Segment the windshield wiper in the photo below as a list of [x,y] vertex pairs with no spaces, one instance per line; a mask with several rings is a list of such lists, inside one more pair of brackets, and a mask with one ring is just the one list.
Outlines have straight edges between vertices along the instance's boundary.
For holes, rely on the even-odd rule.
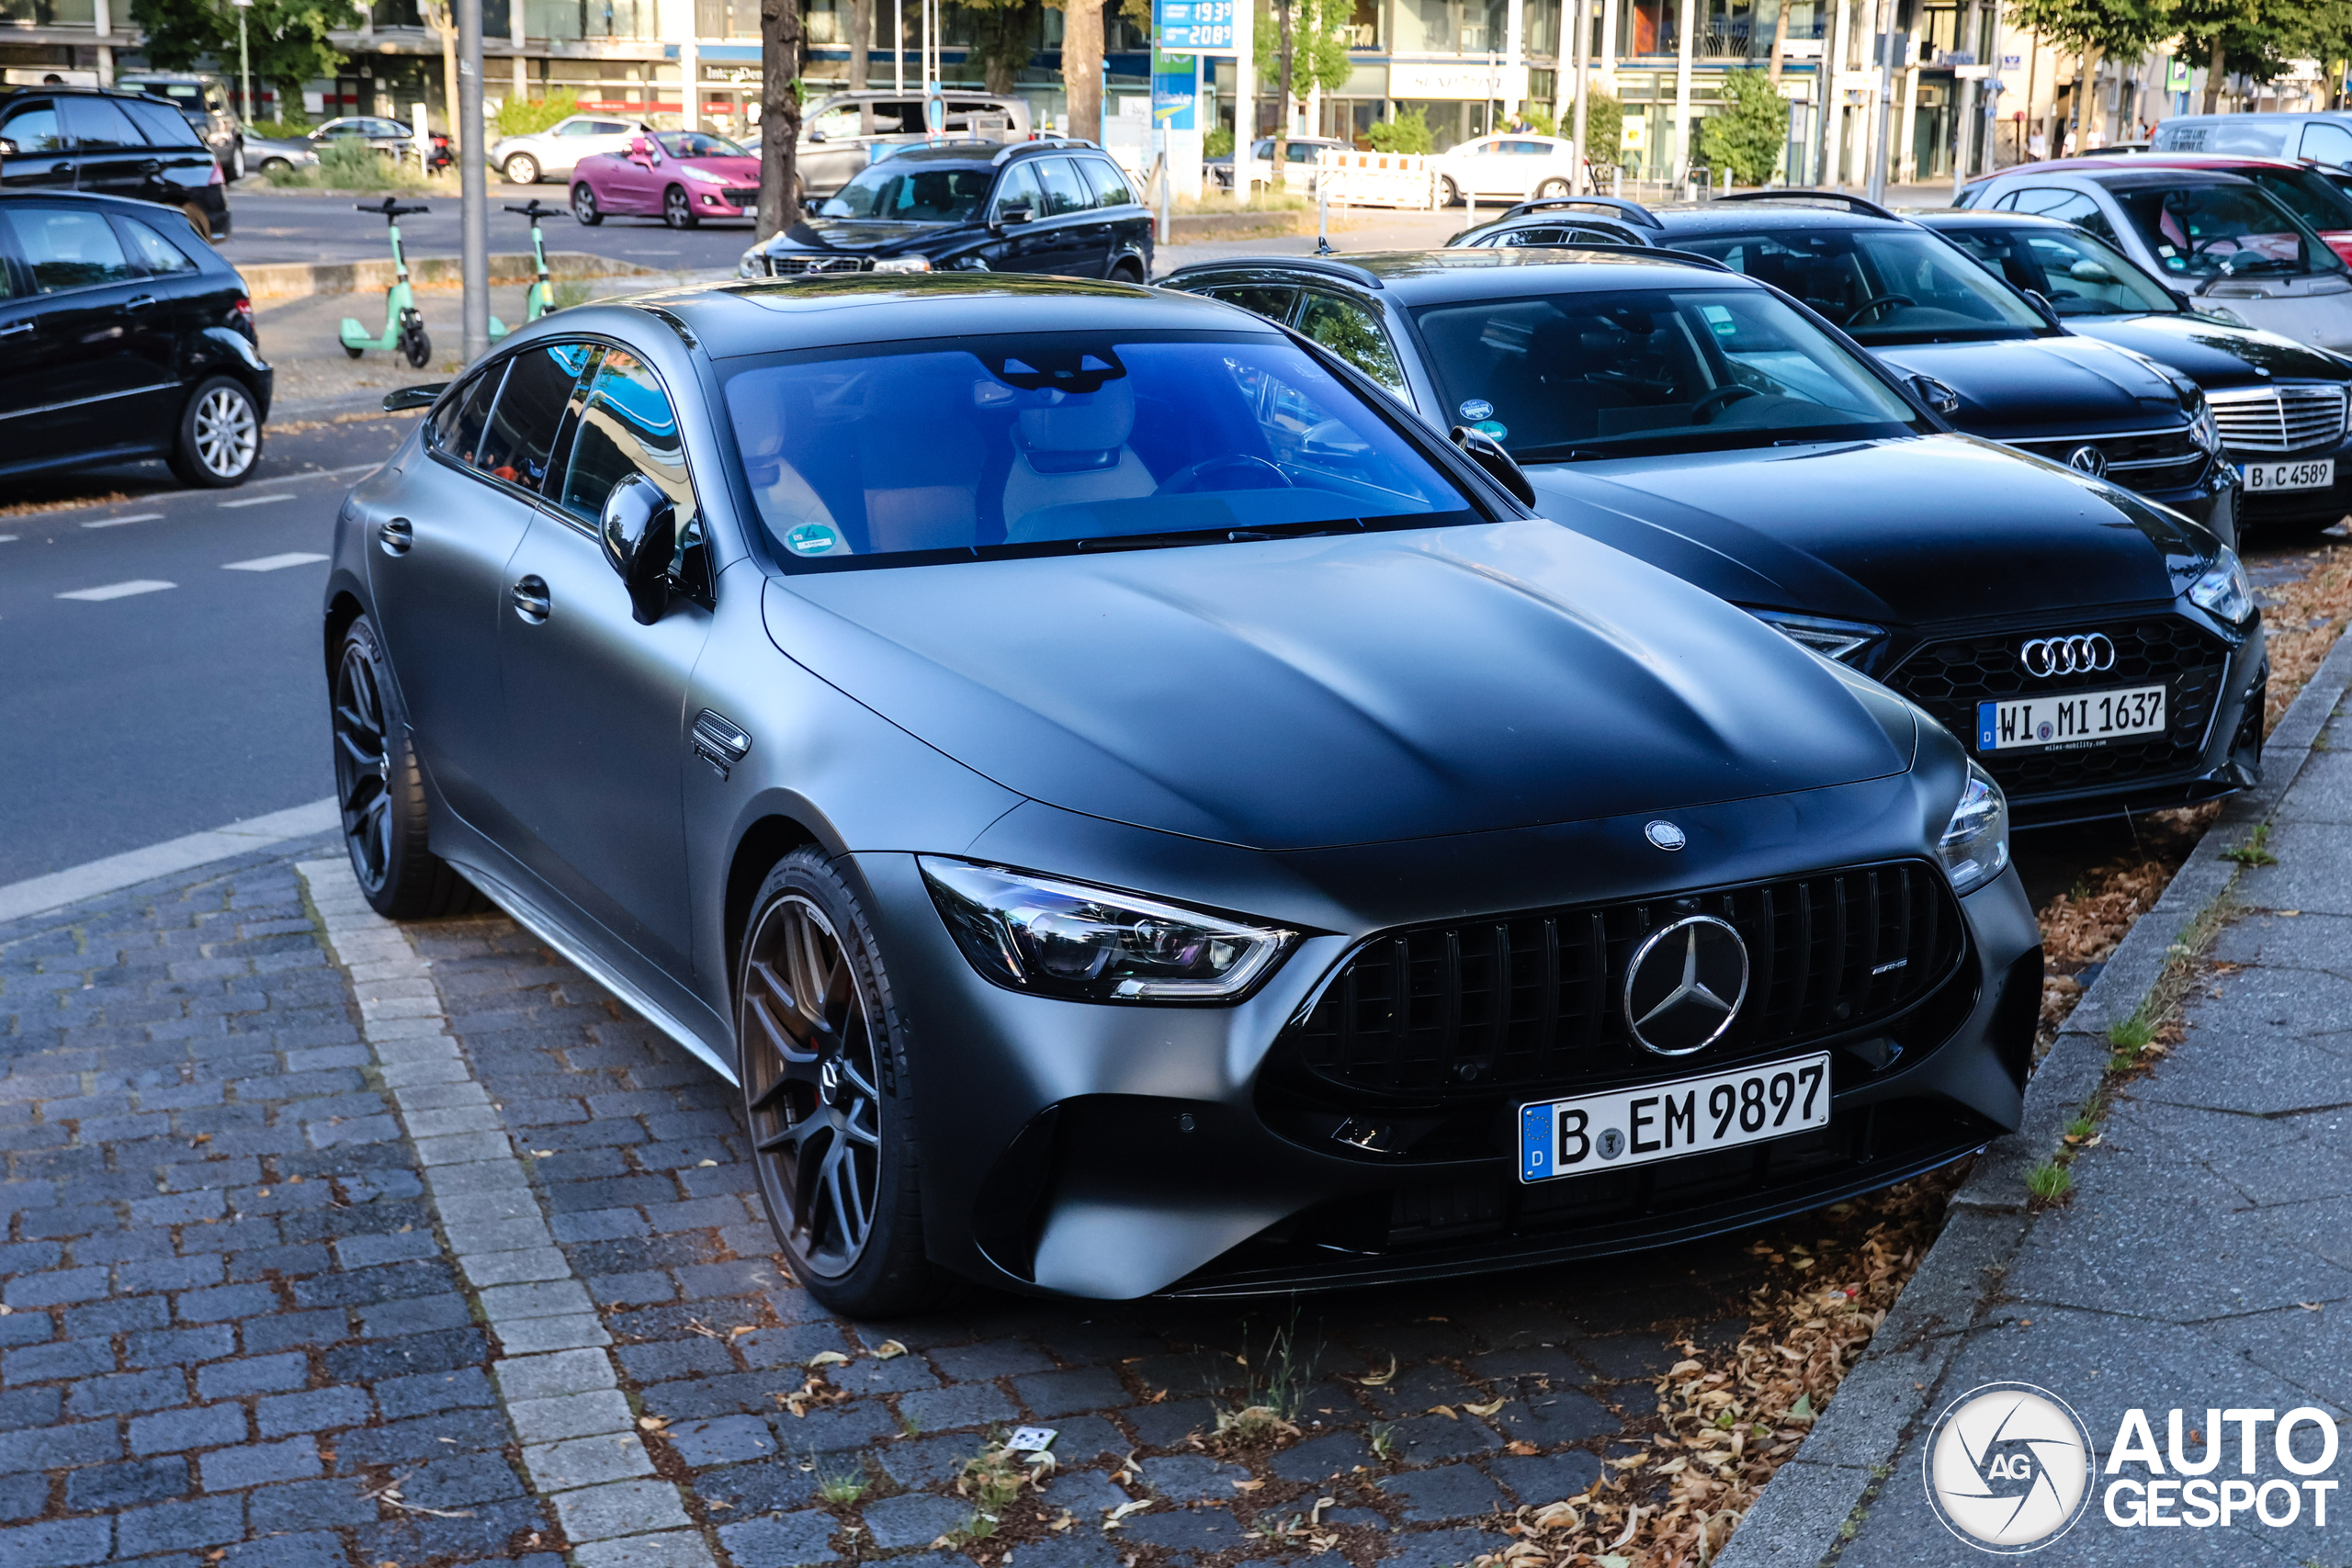
[[1363,531],[1361,520],[1350,518],[1314,524],[1272,525],[1262,528],[1232,528],[1099,536],[1077,539],[1070,547],[1080,553],[1169,548],[1220,543],[1261,542],[1282,538],[1326,536]]

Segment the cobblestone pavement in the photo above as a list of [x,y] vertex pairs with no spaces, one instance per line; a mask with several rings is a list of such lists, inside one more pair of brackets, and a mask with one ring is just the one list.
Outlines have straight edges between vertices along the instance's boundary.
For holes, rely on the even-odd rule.
[[[768,1568],[894,1556],[926,1568],[1000,1568],[1008,1547],[1023,1568],[1207,1568],[1306,1559],[1443,1568],[1502,1543],[1495,1528],[1513,1506],[1573,1495],[1642,1434],[1678,1338],[1720,1339],[1757,1277],[1740,1239],[1546,1272],[1278,1303],[1071,1304],[976,1293],[926,1321],[857,1325],[831,1318],[777,1271],[729,1088],[501,916],[391,927],[370,913],[324,842],[0,927],[0,1565],[28,1568],[134,1561],[156,1568],[417,1568],[492,1560],[555,1568]],[[1054,1427],[1056,1464],[995,1537],[973,1535],[957,1469],[1015,1423]],[[1215,1438],[1220,1415],[1287,1395],[1299,1434],[1227,1447]]]

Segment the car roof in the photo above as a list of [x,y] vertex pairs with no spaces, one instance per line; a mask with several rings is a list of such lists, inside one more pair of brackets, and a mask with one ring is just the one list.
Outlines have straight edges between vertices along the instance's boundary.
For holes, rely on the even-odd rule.
[[2034,173],[2111,173],[2164,168],[2228,172],[2231,168],[2250,166],[2294,171],[2310,166],[2301,160],[2247,153],[2181,152],[2142,152],[2131,154],[2127,163],[2120,164],[2113,158],[2081,157],[2043,161],[2028,166],[2015,166],[1985,178],[1992,179]]
[[1517,247],[1498,249],[1462,248],[1355,253],[1329,256],[1244,255],[1180,268],[1170,279],[1219,272],[1257,271],[1323,276],[1365,288],[1393,292],[1401,299],[1415,302],[1558,292],[1565,282],[1580,291],[1657,286],[1657,269],[1704,276],[1713,287],[1762,287],[1736,273],[1700,259],[1633,248]]
[[0,189],[0,207],[38,203],[67,202],[95,205],[130,216],[151,220],[158,211],[176,212],[180,209],[144,200],[96,192],[31,186]]
[[1750,231],[1768,226],[1785,228],[1799,226],[1827,230],[1878,230],[1910,227],[1903,219],[1816,205],[1795,199],[1785,201],[1747,201],[1668,206],[1652,209],[1668,230],[1702,232]]
[[1957,225],[2032,227],[2073,229],[2074,225],[2046,215],[1983,209],[1904,209],[1905,216],[1929,228]]
[[137,101],[154,102],[153,98],[143,93],[109,86],[96,86],[59,84],[27,84],[0,85],[0,99],[20,96],[51,96],[62,95],[111,97]]
[[[2135,158],[2131,167],[2119,167],[2092,161],[2085,166],[2063,171],[2066,177],[2092,180],[2109,189],[2140,189],[2153,187],[2178,187],[2185,185],[2252,186],[2252,180],[2219,168],[2184,166],[2161,161],[2151,166]],[[2007,171],[2004,177],[2018,175],[2018,170]]]

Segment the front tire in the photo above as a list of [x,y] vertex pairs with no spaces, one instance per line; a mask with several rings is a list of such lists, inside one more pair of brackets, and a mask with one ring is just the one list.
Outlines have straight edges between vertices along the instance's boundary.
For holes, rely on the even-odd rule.
[[345,632],[331,690],[336,793],[347,852],[363,892],[378,913],[398,920],[459,913],[480,906],[479,894],[428,848],[428,818],[424,774],[373,625],[363,615]]
[[681,231],[697,227],[698,219],[693,209],[690,197],[682,186],[673,186],[664,190],[662,205],[662,219],[669,228]]
[[602,223],[604,217],[593,189],[583,182],[573,186],[571,193],[571,209],[576,221],[586,227],[594,227]]
[[1567,180],[1555,178],[1541,182],[1534,195],[1540,198],[1566,197],[1570,194],[1570,184]]
[[509,183],[529,186],[537,184],[542,173],[536,160],[529,155],[518,153],[509,158],[503,166],[503,174]]
[[1440,206],[1448,208],[1462,204],[1461,190],[1451,177],[1441,175],[1440,180]]
[[889,980],[860,900],[820,852],[804,847],[776,864],[756,895],[736,979],[739,1071],[756,1169],[772,1225],[795,1280],[826,1308],[855,1317],[887,1317],[928,1306],[940,1296],[944,1280],[924,1255],[912,1088]]
[[200,383],[185,406],[169,465],[176,478],[190,488],[230,488],[243,483],[257,464],[263,439],[261,416],[251,392],[242,383],[226,377],[216,377]]

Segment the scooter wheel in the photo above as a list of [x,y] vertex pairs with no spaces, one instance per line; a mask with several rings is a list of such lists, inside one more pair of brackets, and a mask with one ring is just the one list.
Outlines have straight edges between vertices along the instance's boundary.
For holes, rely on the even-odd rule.
[[421,327],[410,336],[405,345],[405,357],[412,367],[421,369],[428,363],[431,357],[431,343],[427,334]]
[[343,345],[344,351],[349,358],[356,360],[363,356],[363,350],[346,344]]

